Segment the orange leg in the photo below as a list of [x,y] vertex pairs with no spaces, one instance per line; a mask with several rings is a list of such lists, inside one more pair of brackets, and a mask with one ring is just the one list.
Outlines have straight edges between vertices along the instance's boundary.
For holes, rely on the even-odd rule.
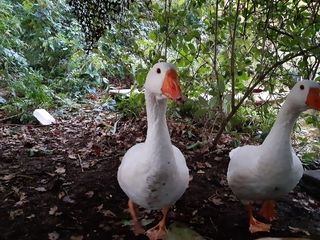
[[159,223],[154,227],[148,230],[147,233],[146,233],[150,240],[153,240],[164,239],[164,238],[167,233],[166,222],[166,218],[170,208],[171,207],[167,207],[162,209],[163,217]]
[[274,208],[275,208],[275,202],[272,200],[266,200],[268,201],[264,201],[261,209],[258,213],[266,219],[270,221],[276,219],[276,212]]
[[143,227],[137,217],[138,211],[138,207],[130,198],[128,202],[129,211],[133,221],[133,231],[136,236],[145,233],[145,231]]
[[260,222],[253,217],[252,209],[251,205],[248,205],[247,208],[249,216],[249,230],[251,233],[260,232],[269,232],[270,230],[271,224],[267,224]]

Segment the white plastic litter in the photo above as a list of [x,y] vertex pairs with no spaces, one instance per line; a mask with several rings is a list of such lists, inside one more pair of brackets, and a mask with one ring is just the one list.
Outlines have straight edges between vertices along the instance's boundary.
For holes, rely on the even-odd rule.
[[131,93],[131,92],[138,93],[140,92],[136,89],[132,90],[133,89],[111,89],[110,88],[109,93],[114,94],[124,95],[129,97]]
[[50,124],[55,123],[55,120],[51,114],[49,113],[44,109],[36,109],[35,111],[34,109],[33,116],[43,125],[52,125]]

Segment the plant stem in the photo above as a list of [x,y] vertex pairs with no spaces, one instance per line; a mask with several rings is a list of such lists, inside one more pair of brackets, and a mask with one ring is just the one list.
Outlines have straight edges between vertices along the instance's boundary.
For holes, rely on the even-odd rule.
[[235,19],[232,36],[231,37],[231,54],[230,65],[231,83],[231,107],[232,111],[234,110],[235,106],[235,63],[236,59],[235,48],[235,42],[237,26],[239,13],[240,0],[238,0],[237,3],[236,14]]

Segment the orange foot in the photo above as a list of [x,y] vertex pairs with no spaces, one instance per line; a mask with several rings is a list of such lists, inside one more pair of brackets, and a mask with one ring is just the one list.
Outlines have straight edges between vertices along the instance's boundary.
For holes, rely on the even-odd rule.
[[164,239],[167,233],[166,222],[166,217],[168,213],[169,209],[169,207],[167,207],[162,209],[163,215],[163,217],[159,223],[154,227],[148,230],[147,230],[146,234],[150,240],[155,240]]
[[249,216],[249,230],[251,233],[262,232],[269,232],[271,227],[271,224],[266,224],[261,222],[257,220],[253,217],[252,209],[251,205],[247,205],[247,208]]
[[276,219],[276,212],[274,208],[275,208],[275,202],[271,200],[266,200],[268,201],[264,201],[261,209],[258,213],[266,219],[270,221],[271,221]]
[[161,222],[154,227],[148,230],[147,230],[146,234],[150,240],[155,240],[164,239],[167,233],[167,228],[161,224]]
[[252,217],[250,220],[249,230],[251,233],[262,232],[270,232],[271,224],[267,224],[260,222],[254,218]]

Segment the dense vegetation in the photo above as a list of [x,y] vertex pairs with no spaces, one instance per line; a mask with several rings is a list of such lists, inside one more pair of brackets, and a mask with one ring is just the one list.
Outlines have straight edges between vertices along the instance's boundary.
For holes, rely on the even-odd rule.
[[[63,0],[0,0],[0,88],[6,89],[8,102],[0,106],[13,120],[24,122],[29,121],[31,110],[38,107],[51,108],[71,105],[75,102],[83,101],[83,96],[110,87],[108,79],[115,78],[123,79],[129,77],[135,80],[134,88],[141,89],[148,69],[154,63],[160,60],[168,60],[178,67],[180,76],[188,101],[177,110],[172,111],[175,117],[187,117],[212,127],[215,133],[213,142],[217,142],[223,130],[248,132],[252,135],[264,135],[270,129],[279,105],[266,103],[258,106],[252,101],[251,92],[261,89],[279,97],[279,104],[284,93],[298,79],[310,79],[319,81],[320,49],[320,2],[308,0],[304,1],[299,0],[255,1],[243,0],[227,1],[196,0],[134,1],[127,12],[118,23],[114,23],[99,40],[97,48],[86,54],[85,37],[68,3]],[[144,103],[142,94],[134,93],[129,99],[117,98],[119,109],[128,114],[138,115]],[[305,117],[307,123],[319,127],[319,117],[308,112]],[[320,148],[319,142],[315,141],[314,152],[309,152],[307,158],[314,158]],[[304,143],[308,141],[307,137],[301,137],[300,142]],[[107,96],[105,101],[111,100]]]

